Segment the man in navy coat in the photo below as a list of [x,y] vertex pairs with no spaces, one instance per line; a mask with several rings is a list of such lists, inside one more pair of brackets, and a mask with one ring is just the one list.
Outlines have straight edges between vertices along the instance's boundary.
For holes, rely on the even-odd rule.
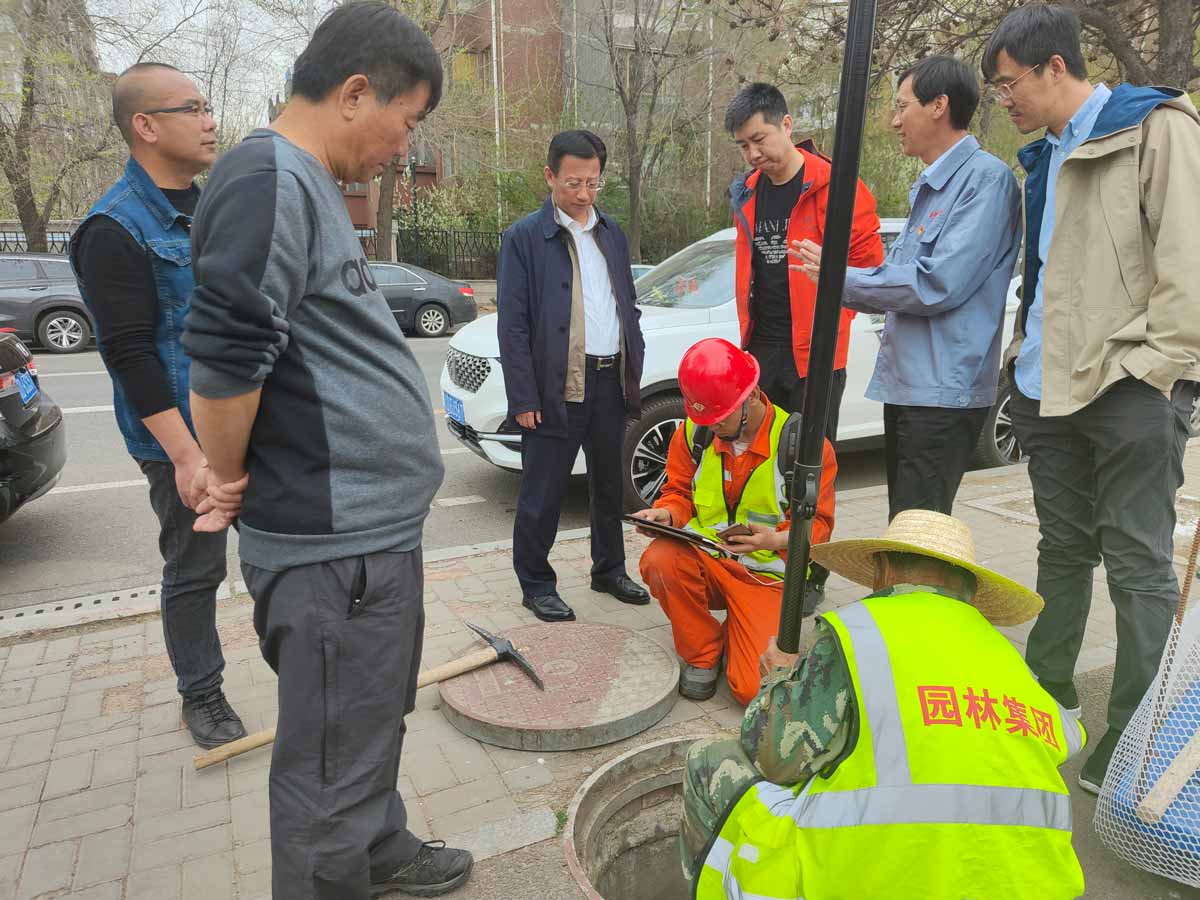
[[504,235],[498,265],[499,343],[510,417],[522,430],[522,476],[514,528],[514,567],[523,591],[523,605],[544,621],[571,621],[576,615],[557,593],[556,575],[549,561],[571,470],[582,445],[588,468],[591,515],[591,588],[635,605],[649,604],[649,594],[627,576],[621,521],[622,485],[621,452],[626,418],[640,415],[640,380],[645,356],[626,238],[615,220],[594,208],[595,198],[602,185],[607,150],[600,138],[588,131],[575,130],[558,133],[550,143],[545,175],[551,194],[541,208],[513,224]]

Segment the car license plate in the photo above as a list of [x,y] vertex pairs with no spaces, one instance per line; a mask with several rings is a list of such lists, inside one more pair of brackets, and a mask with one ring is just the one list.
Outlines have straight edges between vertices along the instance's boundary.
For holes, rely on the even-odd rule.
[[444,392],[444,408],[447,415],[452,419],[460,424],[465,424],[465,415],[462,401],[447,392]]
[[18,370],[15,374],[15,379],[18,386],[21,401],[23,405],[27,405],[38,393],[38,388],[32,377],[28,373]]

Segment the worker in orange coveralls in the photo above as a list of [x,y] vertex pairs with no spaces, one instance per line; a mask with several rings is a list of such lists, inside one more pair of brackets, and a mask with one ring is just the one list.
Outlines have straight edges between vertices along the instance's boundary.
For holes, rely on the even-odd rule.
[[[773,405],[758,385],[761,371],[754,357],[721,338],[698,341],[683,357],[678,378],[688,419],[675,432],[668,451],[666,482],[653,508],[633,514],[641,519],[681,528],[719,544],[726,552],[716,553],[678,538],[642,532],[655,538],[640,558],[641,577],[671,622],[676,650],[686,664],[679,687],[682,696],[704,701],[716,692],[723,656],[731,694],[744,706],[756,695],[760,682],[759,660],[778,628],[790,517],[785,476],[794,460],[781,447],[798,445],[799,417]],[[832,445],[825,441],[816,519],[812,531],[813,544],[828,541],[834,522],[834,482],[837,465]],[[712,610],[727,610],[724,624],[712,616]]]

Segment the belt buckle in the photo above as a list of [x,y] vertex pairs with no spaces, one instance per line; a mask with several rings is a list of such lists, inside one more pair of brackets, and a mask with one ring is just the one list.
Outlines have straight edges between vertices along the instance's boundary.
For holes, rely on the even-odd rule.
[[616,356],[609,356],[611,357],[598,358],[596,365],[597,369],[605,369],[614,366],[616,362]]

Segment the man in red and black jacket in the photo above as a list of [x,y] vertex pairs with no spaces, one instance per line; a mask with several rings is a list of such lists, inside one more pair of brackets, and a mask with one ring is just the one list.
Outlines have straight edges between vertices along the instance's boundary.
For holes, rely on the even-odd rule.
[[[820,243],[825,221],[831,165],[809,142],[794,146],[791,139],[792,122],[783,93],[770,84],[754,83],[743,88],[726,108],[725,125],[752,171],[739,177],[729,189],[736,230],[736,293],[742,346],[760,362],[763,390],[778,404],[792,412],[802,410],[817,286],[800,272],[789,271],[787,249],[792,242],[810,239]],[[856,198],[848,265],[866,268],[882,264],[884,255],[874,197],[860,180]],[[839,409],[844,389],[852,310],[842,309],[827,426],[827,438],[836,442]]]

